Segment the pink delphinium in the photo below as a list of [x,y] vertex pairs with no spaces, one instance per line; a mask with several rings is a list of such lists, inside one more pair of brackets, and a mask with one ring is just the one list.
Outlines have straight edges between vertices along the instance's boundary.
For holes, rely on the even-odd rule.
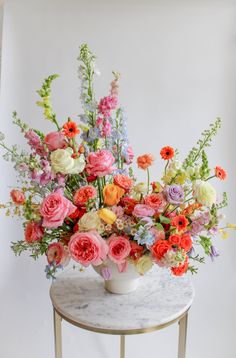
[[109,96],[102,98],[99,103],[98,107],[99,113],[101,113],[105,118],[110,117],[111,113],[112,109],[113,110],[117,107],[117,103],[118,103],[117,97]]

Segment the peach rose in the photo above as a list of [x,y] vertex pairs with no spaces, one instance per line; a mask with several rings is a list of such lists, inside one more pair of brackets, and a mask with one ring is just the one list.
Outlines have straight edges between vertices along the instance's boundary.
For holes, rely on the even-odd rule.
[[138,167],[144,170],[148,169],[153,163],[154,159],[155,159],[153,155],[149,154],[145,154],[143,155],[138,157],[137,160]]
[[77,262],[86,267],[91,264],[96,266],[101,264],[107,257],[108,250],[108,246],[105,240],[99,235],[97,231],[92,231],[88,232],[84,232],[76,233],[72,235],[69,243],[69,251],[72,258]]
[[56,132],[51,132],[47,134],[44,140],[47,147],[50,151],[56,150],[59,149],[64,149],[67,147],[67,143],[66,143],[64,134],[62,132],[58,132],[58,131]]
[[57,266],[60,265],[65,266],[69,263],[70,257],[69,253],[68,248],[62,245],[62,243],[58,242],[54,242],[56,243],[51,243],[48,247],[46,255],[47,255],[47,259],[49,264],[51,264],[54,262]]
[[133,180],[129,177],[125,175],[121,174],[117,174],[114,178],[114,184],[115,184],[120,187],[124,189],[127,193],[130,190],[133,185]]
[[40,241],[42,238],[44,234],[44,229],[40,224],[39,222],[31,221],[30,221],[26,224],[25,231],[25,239],[27,243],[32,243],[36,241]]
[[118,204],[118,203],[125,192],[125,190],[114,184],[108,184],[104,187],[103,191],[104,203],[110,206],[112,206]]
[[12,191],[11,189],[10,195],[13,201],[16,205],[23,205],[25,202],[25,196],[23,192],[19,190],[13,189]]
[[85,206],[88,201],[88,200],[93,199],[96,197],[97,193],[97,191],[95,187],[88,185],[83,187],[82,187],[76,191],[73,197],[74,204],[78,206]]
[[115,163],[115,159],[110,151],[106,150],[100,150],[96,152],[92,152],[88,155],[87,160],[86,170],[89,175],[93,175],[97,176],[102,177],[108,174],[111,174],[115,169],[115,167],[111,166]]
[[76,206],[75,206],[66,198],[62,195],[62,190],[60,189],[50,194],[46,197],[44,199],[41,205],[40,212],[40,213],[43,218],[43,226],[45,227],[52,228],[56,228],[62,225],[66,217],[70,215],[76,210]]
[[152,208],[157,212],[161,212],[165,207],[167,204],[167,203],[165,199],[163,194],[161,193],[152,193],[154,194],[147,195],[144,199],[144,203]]
[[120,236],[112,235],[109,239],[108,243],[109,245],[109,250],[108,255],[111,261],[113,261],[115,263],[119,264],[125,261],[125,260],[129,255],[131,250],[131,246],[129,241],[127,238]]

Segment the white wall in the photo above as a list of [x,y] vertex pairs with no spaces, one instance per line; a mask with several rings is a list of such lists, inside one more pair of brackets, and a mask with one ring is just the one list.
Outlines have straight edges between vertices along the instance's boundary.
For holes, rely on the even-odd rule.
[[[4,19],[1,108],[1,131],[6,132],[9,143],[23,143],[18,130],[11,125],[11,112],[16,109],[23,119],[38,128],[48,130],[52,127],[42,119],[40,111],[34,104],[37,98],[35,91],[47,75],[55,72],[62,74],[54,89],[54,106],[62,123],[68,115],[75,116],[80,110],[76,63],[79,45],[86,40],[98,56],[98,65],[103,75],[97,82],[98,95],[105,95],[111,78],[111,70],[116,69],[122,73],[122,87],[121,98],[129,117],[129,134],[136,153],[151,152],[158,156],[161,146],[168,144],[180,149],[184,156],[202,131],[217,116],[221,116],[225,122],[210,152],[212,165],[219,164],[227,168],[229,175],[227,183],[218,186],[229,191],[230,203],[227,210],[228,220],[236,222],[235,186],[236,174],[235,154],[236,80],[236,1],[193,1],[127,0],[123,1],[107,0],[6,0]],[[44,277],[44,259],[36,263],[25,256],[15,259],[9,248],[9,242],[23,237],[20,223],[1,217],[0,236],[0,294],[0,358],[53,358],[52,313],[48,294],[49,284]],[[235,234],[227,242],[216,237],[216,245],[221,251],[221,256],[213,265],[209,262],[200,268],[199,275],[194,278],[196,297],[189,319],[188,358],[234,358],[236,350],[236,320],[235,299],[236,291]],[[80,357],[113,358],[118,357],[118,338],[92,334],[64,324],[63,333],[65,357]],[[176,358],[177,326],[152,334],[128,337],[127,357],[157,357]],[[8,163],[1,161],[1,178],[0,195],[1,201],[8,200],[7,186],[14,185],[15,177]],[[154,178],[160,177],[161,162],[158,158],[152,173]]]

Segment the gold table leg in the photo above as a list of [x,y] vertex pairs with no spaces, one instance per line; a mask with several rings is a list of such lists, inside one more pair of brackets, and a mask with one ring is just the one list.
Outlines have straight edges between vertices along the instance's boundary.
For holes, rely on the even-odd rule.
[[120,358],[125,358],[125,335],[121,335],[120,338]]
[[58,314],[54,308],[53,315],[54,313],[54,334],[55,352],[55,358],[62,358],[62,342],[61,327],[61,323],[62,319],[61,318]]
[[179,321],[179,337],[178,354],[178,358],[185,358],[186,356],[186,347],[187,329],[187,325],[188,313],[186,313],[184,317]]

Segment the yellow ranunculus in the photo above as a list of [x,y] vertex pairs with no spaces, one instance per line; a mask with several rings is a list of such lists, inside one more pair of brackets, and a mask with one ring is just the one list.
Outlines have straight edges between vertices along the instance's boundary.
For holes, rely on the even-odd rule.
[[150,256],[145,255],[140,258],[139,259],[136,263],[136,270],[137,270],[139,274],[143,275],[152,268],[153,264],[152,260],[151,260]]
[[115,221],[117,217],[115,213],[112,211],[106,208],[103,208],[98,211],[98,216],[106,223],[110,225],[112,225]]

